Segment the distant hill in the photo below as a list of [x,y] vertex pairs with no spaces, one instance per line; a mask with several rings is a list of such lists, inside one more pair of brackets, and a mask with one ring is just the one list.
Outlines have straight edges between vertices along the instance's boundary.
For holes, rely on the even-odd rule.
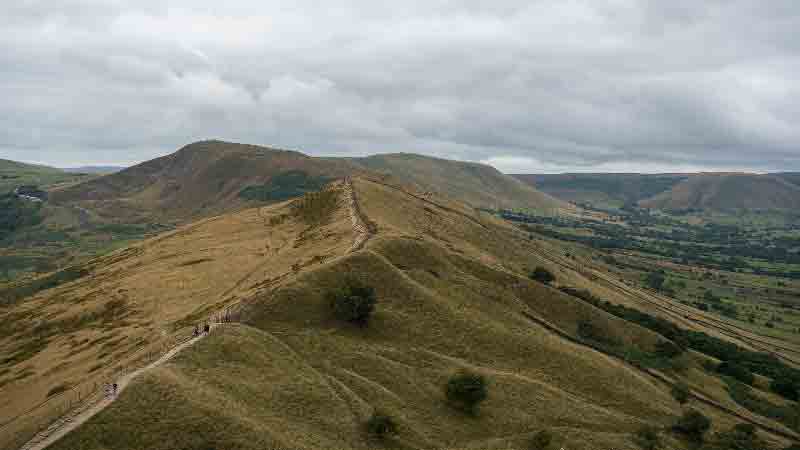
[[800,207],[800,187],[779,176],[736,173],[704,173],[695,175],[677,184],[671,189],[652,198],[640,201],[640,206],[669,210],[703,209],[720,210],[751,209],[756,210],[781,209],[794,209]]
[[46,166],[23,163],[4,159],[0,159],[0,194],[12,191],[18,186],[27,185],[35,185],[40,187],[44,187],[60,183],[75,182],[88,179],[86,175],[78,175],[66,172],[60,169]]
[[100,174],[108,174],[120,171],[125,169],[127,167],[121,166],[79,166],[81,167],[65,168],[61,169],[66,172],[73,173]]
[[476,163],[456,161],[405,153],[376,155],[352,160],[366,168],[376,171],[390,174],[400,180],[415,185],[424,190],[435,191],[450,198],[464,201],[478,207],[513,209],[550,210],[570,208],[567,204],[489,166]]
[[485,165],[447,160],[411,154],[380,155],[363,158],[316,158],[299,152],[218,141],[204,141],[187,145],[173,154],[146,162],[77,186],[53,192],[51,198],[58,204],[77,203],[103,217],[129,220],[169,220],[178,221],[212,215],[252,205],[254,201],[282,201],[319,188],[328,181],[350,175],[381,172],[403,183],[412,184],[423,190],[434,191],[479,207],[542,209],[570,208],[569,206]]
[[598,206],[613,206],[618,207],[628,203],[634,203],[654,196],[669,189],[676,184],[686,179],[689,175],[683,174],[658,174],[614,173],[597,173],[575,174],[516,174],[512,176],[552,196],[562,200],[577,203],[588,203]]
[[[293,197],[303,193],[302,184],[309,182],[318,181],[349,175],[355,171],[354,165],[344,160],[313,158],[298,152],[218,141],[202,141],[185,146],[173,154],[152,160],[94,180],[52,193],[52,200],[58,203],[78,203],[102,216],[132,219],[184,220],[189,218],[207,216],[243,207],[255,200],[284,200],[289,197],[283,193],[291,191]],[[290,185],[273,184],[275,176],[291,172],[296,176],[286,181]]]

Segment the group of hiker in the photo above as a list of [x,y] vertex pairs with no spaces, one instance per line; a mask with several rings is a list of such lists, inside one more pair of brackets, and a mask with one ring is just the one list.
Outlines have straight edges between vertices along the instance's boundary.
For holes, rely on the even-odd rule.
[[118,386],[117,382],[112,384],[106,384],[105,387],[105,393],[106,397],[115,396],[117,395],[118,391]]
[[[210,333],[211,327],[210,323],[206,322],[201,328],[200,324],[195,325],[193,333],[193,337],[199,337],[201,334],[206,335]],[[109,383],[105,385],[105,393],[106,397],[116,396],[118,392],[119,387],[117,383]],[[232,321],[232,317],[228,311],[224,314],[216,317],[218,323],[226,323]]]
[[197,337],[201,335],[201,334],[206,334],[206,335],[210,333],[210,328],[211,328],[209,323],[205,323],[203,327],[201,332],[200,325],[196,325],[194,330],[193,333],[193,337]]

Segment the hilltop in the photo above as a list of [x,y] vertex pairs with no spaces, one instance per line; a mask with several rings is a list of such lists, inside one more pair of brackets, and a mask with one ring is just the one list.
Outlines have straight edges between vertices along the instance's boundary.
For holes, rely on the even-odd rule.
[[[242,208],[256,200],[269,201],[281,201],[321,187],[326,181],[354,173],[354,166],[342,161],[313,158],[299,152],[218,141],[202,141],[188,145],[169,155],[149,161],[91,181],[52,193],[53,202],[61,204],[78,204],[100,216],[131,221],[154,220],[181,221],[209,216]],[[278,176],[288,173],[290,177],[274,179]]]
[[551,212],[560,209],[571,209],[570,205],[524,184],[512,177],[504,174],[490,166],[476,163],[456,161],[405,153],[375,155],[351,160],[368,169],[383,173],[387,173],[407,184],[414,185],[424,191],[434,191],[450,198],[460,200],[477,207],[496,209],[534,210]]
[[[724,430],[743,420],[757,425],[760,436],[782,446],[792,434],[785,426],[743,408],[730,397],[721,378],[705,369],[711,359],[697,352],[659,357],[669,338],[613,314],[588,300],[594,297],[634,307],[751,349],[755,342],[745,335],[714,328],[699,311],[674,311],[670,301],[623,285],[586,255],[566,254],[562,245],[530,234],[458,202],[380,178],[361,176],[327,185],[323,191],[287,201],[201,220],[37,282],[3,291],[1,350],[12,356],[1,365],[0,394],[5,404],[0,421],[77,382],[106,381],[113,364],[133,358],[140,347],[157,348],[170,336],[187,336],[193,325],[234,304],[242,318],[132,384],[115,403],[52,447],[56,450],[205,448],[375,448],[363,424],[378,409],[398,422],[397,436],[383,444],[390,448],[524,448],[534,433],[550,429],[556,447],[583,449],[632,447],[634,433],[645,425],[667,428],[683,411],[670,393],[674,380],[686,381],[695,393],[690,405],[713,419],[714,430]],[[328,295],[353,280],[373,288],[377,299],[376,311],[365,328],[342,322],[332,316]],[[449,377],[461,370],[477,371],[489,380],[489,397],[475,418],[446,405],[442,390]],[[24,423],[0,436],[4,446],[14,446],[33,426]],[[556,276],[551,286],[528,277],[535,266],[546,268]],[[679,436],[661,433],[669,448],[689,447]],[[774,395],[755,388],[752,392],[776,402]]]
[[748,209],[752,210],[795,209],[800,207],[800,188],[778,176],[737,173],[705,173],[694,175],[672,187],[671,189],[649,199],[639,201],[642,207],[672,210],[706,209],[723,211],[727,210]]

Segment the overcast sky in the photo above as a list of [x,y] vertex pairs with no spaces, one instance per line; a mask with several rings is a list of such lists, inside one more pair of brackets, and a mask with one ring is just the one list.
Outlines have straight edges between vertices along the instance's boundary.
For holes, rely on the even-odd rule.
[[90,164],[131,164],[168,153],[191,141],[214,138],[300,150],[313,155],[352,155],[404,151],[490,163],[506,172],[745,170],[800,170],[800,0],[741,1],[691,0],[416,1],[388,2],[370,0],[346,2],[242,0],[13,0],[0,4],[0,157],[63,166]]

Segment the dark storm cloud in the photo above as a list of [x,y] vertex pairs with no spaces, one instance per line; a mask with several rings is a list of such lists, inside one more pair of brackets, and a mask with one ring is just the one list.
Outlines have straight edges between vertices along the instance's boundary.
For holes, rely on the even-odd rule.
[[800,4],[794,1],[571,1],[479,2],[423,1],[389,5],[379,2],[356,1],[320,6],[318,2],[176,1],[27,0],[0,8],[0,157],[62,165],[136,162],[166,153],[190,141],[211,137],[300,149],[312,154],[360,154],[391,151],[410,151],[491,163],[506,171],[743,169],[748,170],[800,170],[800,105],[798,99]]

